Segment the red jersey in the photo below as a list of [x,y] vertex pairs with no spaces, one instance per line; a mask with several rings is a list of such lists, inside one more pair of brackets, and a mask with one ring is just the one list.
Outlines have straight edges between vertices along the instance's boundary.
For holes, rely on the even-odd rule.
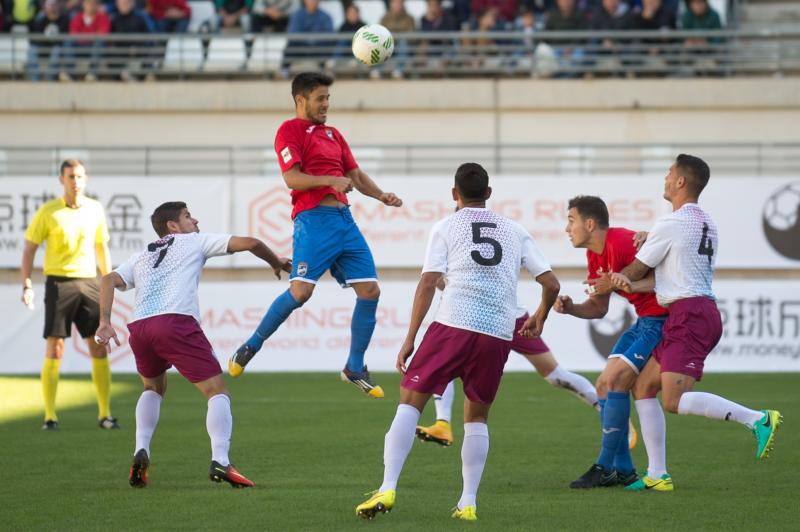
[[[633,242],[634,231],[626,228],[608,228],[604,249],[601,255],[587,249],[587,255],[589,279],[595,279],[601,276],[597,271],[607,272],[619,272],[634,261],[637,252]],[[663,316],[669,313],[667,309],[659,305],[654,292],[632,294],[621,291],[617,293],[628,300],[635,308],[638,317],[646,317]]]
[[[285,173],[298,163],[304,173],[315,176],[344,176],[348,172],[358,167],[347,142],[335,128],[296,118],[284,122],[278,129],[274,145],[281,171]],[[303,211],[315,208],[327,194],[334,195],[341,203],[349,204],[346,196],[331,187],[321,187],[307,190],[291,190],[293,208],[292,218]]]

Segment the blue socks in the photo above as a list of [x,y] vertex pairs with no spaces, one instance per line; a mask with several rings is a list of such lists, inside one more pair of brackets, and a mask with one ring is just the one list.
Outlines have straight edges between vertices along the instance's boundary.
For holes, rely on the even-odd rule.
[[260,350],[265,340],[271,336],[293,311],[301,306],[294,298],[288,289],[275,299],[253,334],[245,343],[252,348],[256,353]]
[[351,346],[346,366],[349,371],[356,372],[362,371],[364,367],[364,355],[372,336],[376,323],[376,312],[378,303],[378,299],[372,300],[357,298],[351,321]]
[[608,471],[615,468],[624,473],[629,473],[634,469],[627,441],[628,427],[628,422],[630,414],[630,401],[628,392],[609,392],[605,404],[601,405],[603,422],[601,426],[603,430],[601,452],[596,462]]

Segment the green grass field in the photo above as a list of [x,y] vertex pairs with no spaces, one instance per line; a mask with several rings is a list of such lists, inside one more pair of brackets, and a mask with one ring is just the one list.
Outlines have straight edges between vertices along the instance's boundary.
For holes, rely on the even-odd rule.
[[[232,461],[258,485],[252,490],[237,490],[207,480],[210,451],[205,426],[205,400],[192,386],[173,374],[153,443],[150,487],[139,491],[128,487],[127,474],[134,444],[134,407],[140,390],[134,376],[115,376],[113,410],[123,430],[103,432],[95,424],[96,408],[85,388],[80,400],[59,410],[61,431],[41,432],[41,415],[30,407],[39,401],[38,378],[0,378],[0,432],[6,472],[0,490],[0,528],[7,530],[141,530],[145,529],[334,530],[432,530],[445,529],[516,530],[721,529],[780,530],[797,529],[795,480],[800,467],[800,440],[795,424],[800,412],[797,374],[709,375],[698,389],[715,392],[756,408],[779,408],[786,418],[771,458],[759,464],[755,459],[755,439],[739,424],[668,415],[668,466],[677,486],[675,493],[631,493],[615,488],[576,492],[566,486],[595,460],[599,434],[596,412],[563,391],[552,388],[534,374],[507,374],[490,418],[490,455],[479,494],[478,523],[455,522],[448,517],[460,494],[461,412],[454,415],[457,443],[450,449],[416,441],[400,481],[396,510],[367,523],[355,517],[353,507],[381,482],[383,439],[396,407],[398,376],[377,374],[388,395],[384,400],[370,400],[332,374],[248,374],[231,384],[234,418]],[[88,383],[88,377],[62,378],[62,390]],[[634,452],[639,470],[647,466],[642,444]],[[430,404],[422,419],[431,422],[434,408]]]

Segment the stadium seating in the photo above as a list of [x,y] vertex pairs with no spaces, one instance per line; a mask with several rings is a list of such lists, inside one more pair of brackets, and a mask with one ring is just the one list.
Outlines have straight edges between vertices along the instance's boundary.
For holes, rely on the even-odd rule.
[[13,37],[5,36],[0,36],[0,72],[7,73],[20,73],[24,71],[25,66],[29,49],[29,45],[27,37],[18,35]]
[[372,24],[379,23],[386,12],[385,4],[380,0],[355,0],[355,3],[359,9],[361,20],[368,24]]
[[240,37],[220,37],[218,36],[211,39],[208,49],[208,54],[203,69],[207,72],[235,72],[244,69],[246,62],[246,49],[244,40]]
[[188,2],[191,8],[191,15],[188,32],[193,33],[197,33],[206,22],[209,30],[213,30],[217,26],[216,17],[216,13],[215,6],[212,0],[196,0]]
[[280,69],[284,51],[287,41],[286,37],[280,36],[258,36],[254,40],[250,57],[247,63],[246,67],[249,71],[256,72],[275,72]]
[[163,65],[163,70],[167,72],[196,71],[200,70],[203,64],[204,59],[202,42],[199,37],[189,36],[176,37],[169,38],[167,43],[165,57]]

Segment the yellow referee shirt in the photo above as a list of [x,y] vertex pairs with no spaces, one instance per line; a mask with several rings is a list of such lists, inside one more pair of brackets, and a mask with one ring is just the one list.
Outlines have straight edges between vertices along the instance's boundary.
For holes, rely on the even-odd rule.
[[84,197],[80,208],[74,209],[67,206],[62,196],[46,203],[39,208],[25,234],[25,239],[39,245],[46,241],[44,265],[44,274],[48,276],[57,276],[79,278],[93,278],[97,276],[95,244],[107,242],[110,238],[102,205],[98,201]]

